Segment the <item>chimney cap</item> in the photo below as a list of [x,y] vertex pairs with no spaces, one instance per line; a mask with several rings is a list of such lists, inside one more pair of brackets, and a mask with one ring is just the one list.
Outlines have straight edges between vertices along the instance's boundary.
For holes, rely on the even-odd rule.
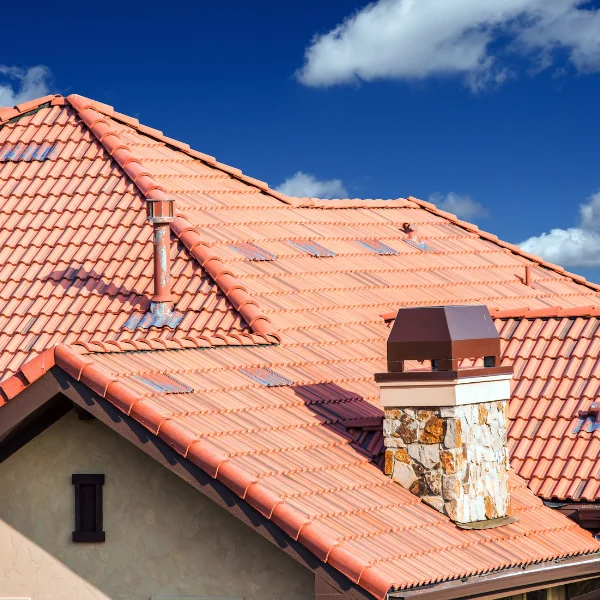
[[405,308],[399,310],[387,341],[388,365],[392,367],[396,363],[400,368],[389,368],[390,371],[404,370],[399,363],[406,360],[445,362],[469,358],[500,357],[500,339],[488,309],[486,305],[460,305],[458,306],[444,306]]

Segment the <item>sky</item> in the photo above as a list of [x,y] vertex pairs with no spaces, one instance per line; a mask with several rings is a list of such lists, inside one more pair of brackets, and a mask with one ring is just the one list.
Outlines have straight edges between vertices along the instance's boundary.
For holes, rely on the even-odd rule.
[[109,104],[121,111],[292,196],[379,198],[418,196],[534,253],[600,283],[600,1],[552,0],[377,0],[371,3],[345,0],[178,2],[130,1],[111,11],[99,5],[65,1],[60,3],[28,4],[27,15],[15,2],[3,8],[3,40],[0,50],[0,107],[51,93],[78,93]]

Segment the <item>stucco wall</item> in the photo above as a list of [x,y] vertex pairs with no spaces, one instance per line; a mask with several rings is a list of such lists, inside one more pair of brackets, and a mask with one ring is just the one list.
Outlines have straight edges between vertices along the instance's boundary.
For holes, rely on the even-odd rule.
[[[176,596],[180,597],[229,596],[260,600],[309,600],[314,598],[313,575],[260,536],[98,421],[79,421],[72,411],[0,465],[0,597],[25,597],[33,600],[94,599],[147,600],[152,597]],[[104,473],[104,527],[107,542],[98,544],[73,544],[71,538],[74,522],[74,492],[71,480],[72,473]]]

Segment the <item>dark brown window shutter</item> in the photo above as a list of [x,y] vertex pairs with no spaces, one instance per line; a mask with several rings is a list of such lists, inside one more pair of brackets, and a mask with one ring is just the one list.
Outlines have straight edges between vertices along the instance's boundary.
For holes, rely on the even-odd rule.
[[73,474],[72,482],[75,487],[75,529],[72,535],[73,542],[105,542],[105,536],[103,529],[103,507],[102,488],[106,477],[102,474]]

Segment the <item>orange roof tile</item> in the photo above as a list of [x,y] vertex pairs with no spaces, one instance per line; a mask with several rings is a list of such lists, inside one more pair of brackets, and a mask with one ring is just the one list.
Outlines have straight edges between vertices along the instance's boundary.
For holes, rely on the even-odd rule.
[[[6,249],[0,279],[0,360],[3,402],[10,401],[53,362],[129,414],[236,493],[319,556],[379,598],[390,588],[403,588],[561,557],[599,551],[600,546],[573,522],[543,505],[513,474],[513,506],[520,522],[489,531],[463,531],[387,478],[371,460],[380,441],[374,436],[359,447],[350,424],[372,422],[381,416],[373,373],[384,369],[388,327],[380,315],[400,306],[482,302],[499,311],[596,311],[600,304],[597,287],[415,198],[388,201],[292,199],[251,178],[94,101],[74,96],[27,105],[26,109],[0,113],[0,144],[28,142],[56,144],[53,155],[43,160],[0,160],[0,248]],[[148,308],[151,286],[151,227],[145,223],[144,200],[162,196],[175,197],[179,218],[172,224],[175,309],[186,314],[175,330],[123,330],[127,318]],[[517,369],[516,400],[528,398],[525,352],[546,357],[536,342],[554,342],[554,330],[537,327],[534,339],[504,337]],[[152,384],[152,374],[170,375],[193,391],[167,394]],[[268,261],[249,261],[232,246],[251,241],[276,258]],[[330,250],[330,257],[314,257],[289,241],[310,240]],[[435,254],[407,242],[402,224],[410,223]],[[360,240],[379,240],[398,254],[378,255]],[[278,385],[253,368],[268,368],[293,385]],[[582,478],[572,463],[563,468],[575,482]],[[532,265],[532,284],[524,285],[525,265]],[[552,364],[535,365],[551,379]],[[570,351],[583,359],[590,344]],[[568,393],[582,392],[580,380]]]
[[512,423],[509,433],[512,467],[527,481],[534,492],[546,499],[595,501],[600,498],[600,419],[589,409],[598,397],[600,389],[600,319],[595,317],[566,316],[562,318],[497,320],[497,325],[503,340],[504,348],[510,350],[510,356],[505,352],[504,364],[524,365],[515,371],[510,412]]

